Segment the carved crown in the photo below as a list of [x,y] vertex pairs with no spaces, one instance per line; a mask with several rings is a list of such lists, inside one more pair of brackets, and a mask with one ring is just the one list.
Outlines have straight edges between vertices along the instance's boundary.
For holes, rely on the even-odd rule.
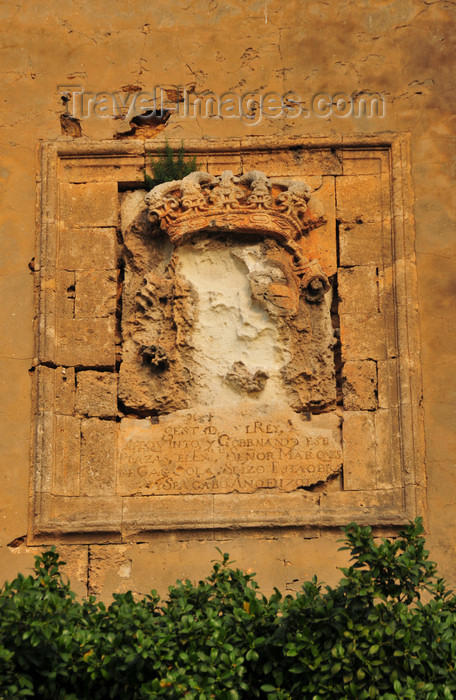
[[152,222],[160,220],[161,228],[167,232],[172,242],[177,243],[180,239],[200,230],[234,230],[246,232],[263,232],[274,237],[281,233],[280,237],[298,240],[301,235],[324,222],[324,212],[321,203],[311,195],[310,187],[306,183],[289,179],[268,179],[262,171],[253,170],[238,178],[227,169],[218,177],[202,171],[194,172],[179,181],[172,181],[159,185],[150,191],[146,197]]
[[148,193],[145,200],[149,208],[149,218],[154,223],[159,223],[161,228],[175,245],[179,245],[193,235],[203,231],[208,233],[229,232],[259,234],[274,238],[292,254],[294,270],[299,277],[309,299],[318,301],[329,288],[329,281],[317,261],[310,261],[304,256],[302,247],[297,243],[304,234],[325,222],[323,205],[311,194],[311,189],[305,182],[284,178],[268,178],[261,171],[253,170],[239,177],[235,176],[231,170],[225,170],[218,177],[202,171],[193,172],[181,180],[164,183],[157,186]]

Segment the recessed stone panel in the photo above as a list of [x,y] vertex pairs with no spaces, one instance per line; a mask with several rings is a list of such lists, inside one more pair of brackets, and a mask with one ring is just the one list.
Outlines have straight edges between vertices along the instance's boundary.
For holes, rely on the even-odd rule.
[[332,527],[353,521],[393,526],[414,517],[424,493],[416,298],[413,255],[403,264],[402,251],[413,251],[413,228],[408,207],[407,164],[399,141],[347,138],[337,146],[317,139],[278,143],[266,138],[213,145],[203,141],[183,143],[187,151],[196,155],[202,171],[149,192],[132,187],[132,177],[161,145],[117,143],[85,146],[77,143],[42,149],[44,168],[48,167],[50,187],[42,203],[39,245],[39,286],[37,340],[36,428],[34,440],[34,534],[42,538],[57,531],[76,540],[113,541],[147,531],[268,527]]

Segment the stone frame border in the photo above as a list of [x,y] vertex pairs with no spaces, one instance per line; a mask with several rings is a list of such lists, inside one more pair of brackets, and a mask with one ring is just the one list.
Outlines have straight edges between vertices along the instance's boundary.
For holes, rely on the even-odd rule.
[[[330,175],[353,174],[353,162],[373,151],[388,164],[388,180],[382,184],[389,189],[392,226],[392,283],[395,314],[386,334],[393,334],[397,343],[398,427],[402,483],[395,488],[351,490],[328,494],[303,491],[288,494],[287,503],[271,494],[236,495],[237,527],[336,527],[352,521],[379,526],[397,526],[425,511],[424,435],[421,402],[421,371],[419,359],[419,332],[414,239],[413,197],[410,181],[409,136],[386,133],[372,136],[308,137],[250,137],[226,140],[183,139],[186,152],[196,156],[201,167],[211,172],[246,167],[252,162],[260,170],[276,156],[288,155],[292,167],[294,153],[298,152],[308,163],[323,162],[318,168],[319,174]],[[46,378],[37,370],[34,391],[34,423],[32,431],[32,472],[30,484],[30,540],[37,542],[65,538],[75,542],[95,542],[133,540],[142,532],[162,530],[221,530],[234,527],[227,515],[233,507],[229,499],[218,515],[199,500],[204,496],[180,496],[183,505],[180,519],[167,517],[167,504],[163,499],[161,514],[150,513],[150,497],[111,498],[79,496],[53,496],[50,488],[53,457],[54,432],[46,406]],[[149,155],[162,149],[164,141],[62,141],[38,143],[36,293],[36,366],[56,366],[51,352],[55,329],[52,324],[55,300],[50,293],[55,277],[59,213],[59,183],[112,182],[124,189],[137,183]],[[312,174],[312,165],[301,164],[290,176],[301,173]],[[170,146],[180,147],[181,139],[169,139]],[[65,504],[65,519],[58,515],[60,504]]]

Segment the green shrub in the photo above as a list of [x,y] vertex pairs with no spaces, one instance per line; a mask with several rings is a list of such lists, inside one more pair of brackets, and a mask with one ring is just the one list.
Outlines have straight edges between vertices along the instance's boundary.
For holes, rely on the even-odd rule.
[[162,602],[154,591],[137,601],[130,592],[116,595],[108,607],[92,598],[78,602],[60,572],[59,556],[53,549],[36,558],[34,576],[19,576],[0,591],[0,699],[27,697],[76,700],[107,698],[187,698],[192,700],[250,698],[284,699],[381,698],[452,698],[456,692],[456,600],[437,576],[435,564],[429,562],[419,518],[391,541],[374,542],[370,529],[352,524],[345,528],[345,546],[351,553],[351,563],[337,587],[322,587],[315,578],[304,585],[300,594],[283,598],[277,589],[269,599],[260,594],[253,575],[232,568],[225,553],[207,578],[195,585],[186,580],[170,587],[168,600]]
[[167,141],[163,150],[155,162],[151,156],[151,162],[152,178],[144,170],[144,185],[146,189],[150,191],[153,187],[163,183],[175,180],[180,180],[192,172],[197,171],[199,167],[195,157],[185,159],[185,152],[183,142],[176,154]]

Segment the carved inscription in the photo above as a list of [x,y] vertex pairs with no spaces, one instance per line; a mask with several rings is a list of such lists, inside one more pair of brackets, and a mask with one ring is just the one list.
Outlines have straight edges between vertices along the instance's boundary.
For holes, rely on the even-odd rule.
[[122,421],[119,450],[120,466],[119,490],[122,495],[140,494],[179,494],[250,493],[263,488],[288,492],[323,481],[340,470],[342,459],[339,434],[339,418],[332,414],[313,416],[311,421],[303,421],[291,411],[271,412],[254,412],[250,410],[237,411],[235,418],[215,413],[197,413],[190,411],[179,411],[155,424],[146,419]]

